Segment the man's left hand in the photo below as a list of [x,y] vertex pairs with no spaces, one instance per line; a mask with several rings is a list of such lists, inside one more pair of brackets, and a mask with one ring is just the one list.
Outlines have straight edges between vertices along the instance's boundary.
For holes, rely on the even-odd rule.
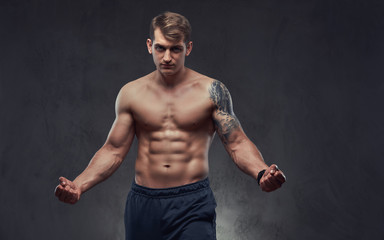
[[273,191],[281,187],[282,185],[286,180],[286,178],[283,172],[279,169],[277,165],[273,164],[268,168],[267,168],[260,180],[260,186],[262,190],[262,191],[269,192]]

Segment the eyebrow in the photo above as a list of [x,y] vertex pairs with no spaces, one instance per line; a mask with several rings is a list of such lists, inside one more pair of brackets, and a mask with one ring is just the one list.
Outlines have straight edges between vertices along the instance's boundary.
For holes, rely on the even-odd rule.
[[[170,48],[183,48],[183,46],[178,44],[176,45],[170,46]],[[153,46],[158,47],[166,48],[166,47],[158,43],[157,43]]]

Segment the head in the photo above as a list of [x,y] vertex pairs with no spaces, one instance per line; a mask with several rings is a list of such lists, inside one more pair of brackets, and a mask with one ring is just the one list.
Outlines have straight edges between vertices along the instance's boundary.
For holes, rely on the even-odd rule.
[[181,39],[186,45],[191,39],[191,26],[188,20],[183,16],[179,14],[171,12],[165,12],[153,18],[150,25],[150,38],[153,40],[155,37],[154,32],[158,27],[166,39],[172,42],[179,42]]
[[154,62],[158,70],[163,74],[170,75],[177,73],[184,67],[185,57],[189,55],[192,49],[192,42],[190,41],[191,35],[191,27],[188,20],[183,16],[179,14],[170,12],[165,12],[153,18],[150,27],[150,39],[147,39],[148,52],[153,55]]

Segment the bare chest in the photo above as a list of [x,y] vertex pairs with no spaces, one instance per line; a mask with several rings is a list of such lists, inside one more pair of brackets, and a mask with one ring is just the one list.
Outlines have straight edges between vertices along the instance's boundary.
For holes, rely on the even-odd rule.
[[188,131],[194,130],[199,128],[211,121],[211,105],[208,94],[203,94],[197,91],[188,91],[184,92],[180,92],[176,94],[164,93],[147,93],[140,96],[132,107],[132,112],[136,125],[138,125],[142,128],[151,131],[170,129],[178,129]]

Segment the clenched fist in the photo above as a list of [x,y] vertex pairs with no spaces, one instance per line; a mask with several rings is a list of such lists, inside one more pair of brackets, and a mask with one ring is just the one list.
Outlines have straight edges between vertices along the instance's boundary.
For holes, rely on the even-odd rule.
[[283,172],[274,164],[272,164],[264,173],[260,180],[260,186],[262,190],[262,191],[269,192],[273,191],[281,187],[282,185],[286,180],[286,178]]
[[59,177],[60,184],[56,187],[55,192],[55,196],[57,196],[58,197],[60,201],[67,203],[74,204],[80,199],[81,192],[79,188],[71,181],[63,177]]

